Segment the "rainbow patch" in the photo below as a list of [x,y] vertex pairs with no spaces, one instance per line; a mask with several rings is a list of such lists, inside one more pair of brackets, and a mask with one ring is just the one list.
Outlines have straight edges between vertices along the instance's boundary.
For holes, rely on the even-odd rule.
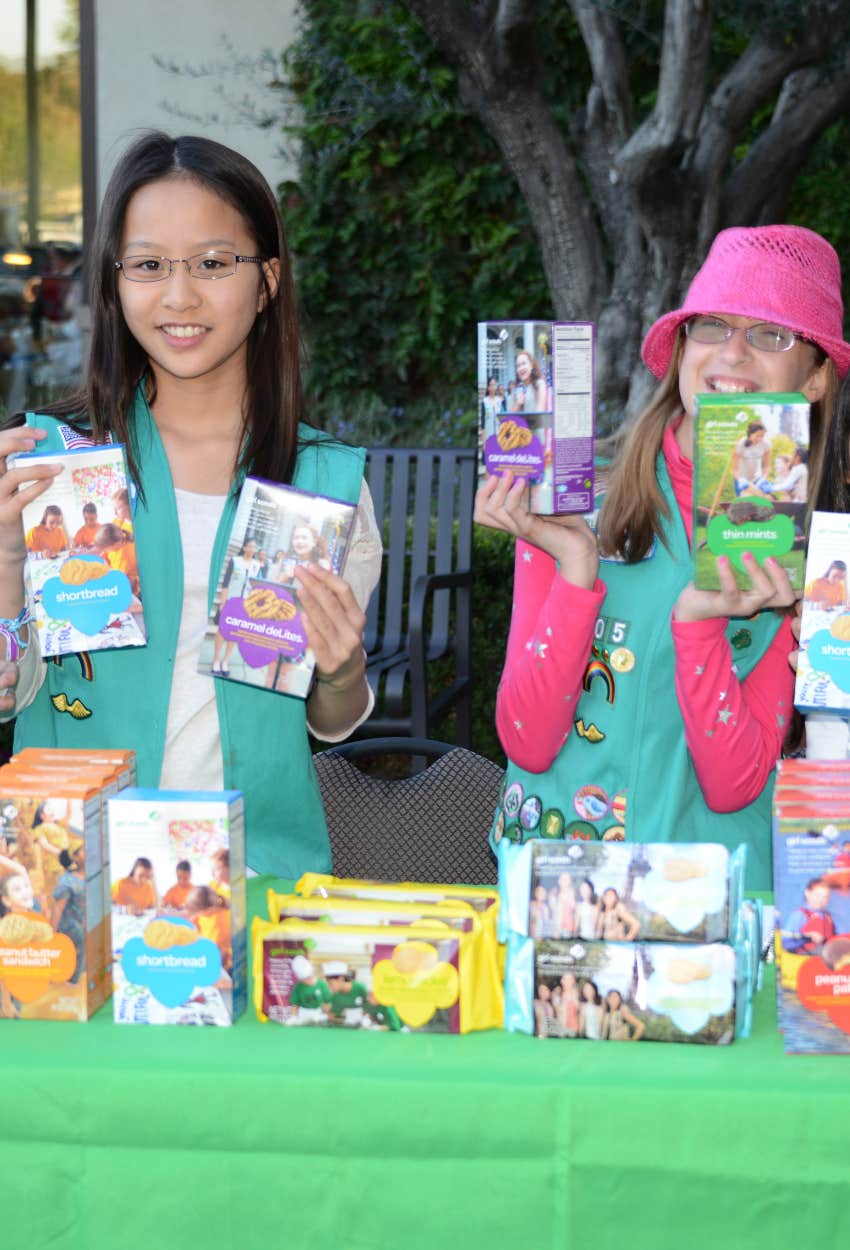
[[609,704],[613,704],[615,699],[615,680],[611,670],[605,661],[598,659],[593,659],[588,665],[583,678],[583,690],[589,693],[593,682],[596,678],[602,678],[606,691],[606,700]]

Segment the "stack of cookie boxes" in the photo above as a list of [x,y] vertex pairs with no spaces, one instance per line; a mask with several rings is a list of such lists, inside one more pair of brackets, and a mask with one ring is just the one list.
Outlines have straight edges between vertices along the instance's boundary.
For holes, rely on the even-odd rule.
[[776,906],[777,1008],[786,1053],[850,1053],[850,761],[788,759],[780,761],[773,803],[774,831],[774,895]]
[[131,751],[50,750],[31,748],[18,753],[0,771],[0,1015],[5,1018],[32,1018],[52,1020],[87,1020],[111,993],[108,849],[105,820],[107,800],[135,778],[135,754]]
[[732,852],[716,844],[668,844],[535,840],[519,846],[503,842],[499,848],[500,896],[500,937],[507,942],[505,1026],[543,1038],[583,1038],[595,1040],[645,1040],[724,1044],[749,1032],[751,993],[759,968],[759,916],[755,906],[741,900],[745,847]]
[[497,892],[491,888],[434,883],[375,882],[308,873],[298,881],[294,895],[269,891],[269,921],[256,916],[252,926],[254,998],[259,1020],[288,1026],[452,1033],[500,1027],[504,1015],[496,939]]

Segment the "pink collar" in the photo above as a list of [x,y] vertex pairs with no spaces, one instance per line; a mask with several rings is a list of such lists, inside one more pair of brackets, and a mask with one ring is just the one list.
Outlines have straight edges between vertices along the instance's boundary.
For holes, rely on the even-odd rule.
[[662,447],[672,487],[685,527],[689,542],[692,538],[693,518],[692,512],[693,508],[692,494],[693,484],[693,462],[684,455],[675,437],[676,431],[684,418],[681,415],[668,425],[664,432]]

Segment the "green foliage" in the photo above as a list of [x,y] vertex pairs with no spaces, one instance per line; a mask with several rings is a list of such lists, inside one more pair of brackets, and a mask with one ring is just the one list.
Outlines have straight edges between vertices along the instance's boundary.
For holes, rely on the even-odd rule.
[[848,148],[850,144],[850,122],[845,117],[828,128],[814,146],[808,162],[795,181],[789,201],[787,221],[818,231],[832,243],[840,257],[845,278],[850,272],[850,218],[846,210],[846,169]]
[[[407,418],[439,427],[443,413],[461,410],[473,417],[477,319],[551,314],[551,304],[525,205],[492,140],[458,102],[456,80],[423,34],[396,3],[359,3],[353,15],[350,0],[305,0],[305,27],[285,58],[286,76],[304,114],[288,131],[300,144],[299,180],[281,187],[282,204],[295,260],[309,356],[308,390],[312,416],[332,424],[364,412],[392,427],[403,408],[399,442],[411,442]],[[474,418],[452,436],[459,442],[473,441]]]
[[[41,184],[41,221],[50,223],[49,234],[56,239],[73,239],[79,236],[79,220],[82,208],[79,79],[79,59],[76,51],[58,54],[54,61],[37,70],[39,113],[38,130]],[[7,203],[16,200],[22,205],[21,220],[26,216],[25,204],[27,184],[26,84],[24,71],[0,65],[0,183]],[[8,238],[0,242],[19,243],[18,238]]]

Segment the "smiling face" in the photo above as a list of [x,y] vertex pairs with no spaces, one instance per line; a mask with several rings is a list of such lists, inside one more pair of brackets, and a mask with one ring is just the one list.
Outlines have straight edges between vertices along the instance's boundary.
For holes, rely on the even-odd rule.
[[136,884],[141,885],[150,883],[152,879],[152,870],[143,865],[137,864],[132,871],[132,879]]
[[315,544],[315,539],[313,534],[309,527],[305,526],[299,526],[294,529],[291,542],[293,550],[299,558],[304,558],[312,551]]
[[527,352],[519,352],[516,358],[516,371],[518,379],[525,384],[531,378],[532,369],[531,358]]
[[806,901],[809,907],[814,910],[825,910],[829,904],[830,896],[830,887],[824,883],[820,883],[809,887],[804,892]]
[[[694,418],[696,411],[695,396],[700,393],[795,392],[800,390],[811,403],[821,398],[826,386],[827,364],[817,366],[815,349],[812,345],[798,340],[789,351],[772,352],[756,349],[749,344],[744,333],[738,332],[722,343],[705,344],[686,337],[679,368],[679,390],[682,403],[687,416]],[[760,323],[754,319],[718,312],[714,314],[739,331]]]
[[[176,264],[169,279],[148,283],[128,281],[121,272],[117,276],[119,300],[128,328],[147,354],[156,382],[208,378],[218,384],[226,379],[244,389],[248,336],[263,302],[260,266],[239,263],[233,275],[213,281],[190,277],[184,264]],[[128,203],[121,240],[120,259],[135,254],[189,258],[214,248],[254,256],[257,248],[244,219],[232,205],[191,179],[177,175],[155,181],[135,191]]]
[[22,874],[15,874],[5,881],[3,895],[6,903],[12,912],[32,910],[34,903],[34,893],[29,877]]

